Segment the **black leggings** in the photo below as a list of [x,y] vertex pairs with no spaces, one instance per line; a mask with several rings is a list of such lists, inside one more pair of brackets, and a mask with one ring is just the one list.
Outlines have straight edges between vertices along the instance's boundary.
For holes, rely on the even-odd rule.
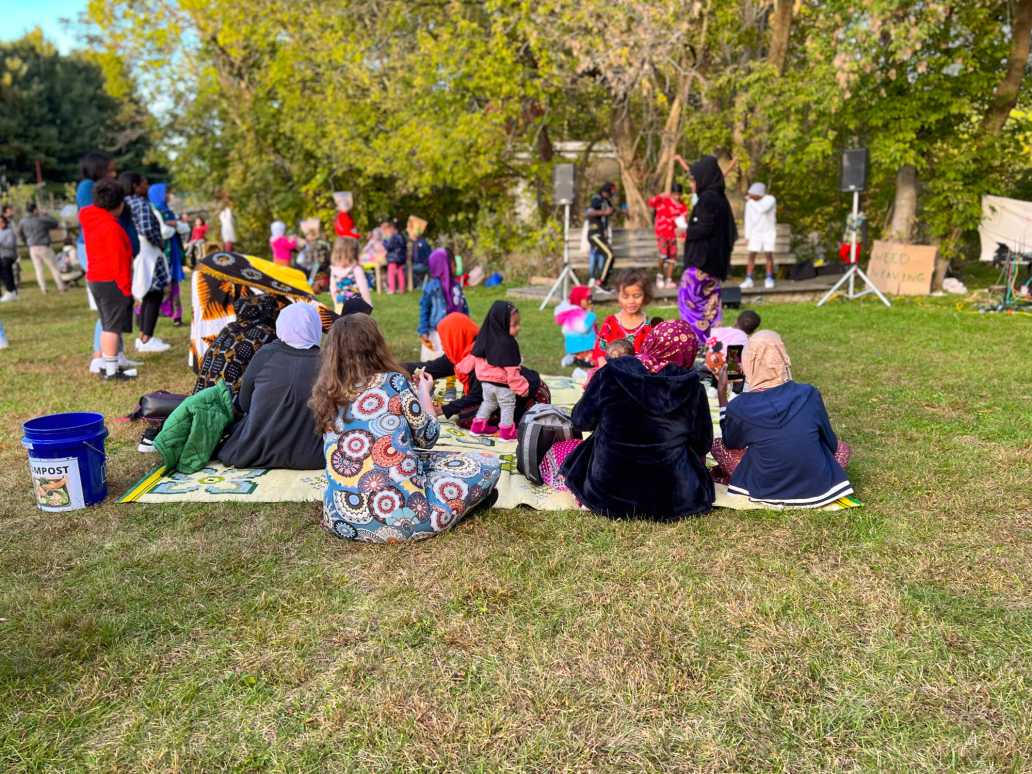
[[16,288],[14,268],[17,258],[9,258],[5,257],[0,259],[0,281],[7,292],[15,292]]
[[163,297],[163,291],[157,290],[151,290],[142,299],[140,305],[140,329],[141,335],[149,338],[153,336],[157,321],[159,317],[160,308]]
[[599,275],[596,279],[600,285],[605,286],[607,283],[614,259],[614,254],[612,248],[604,237],[599,234],[593,234],[589,236],[589,243],[606,257]]

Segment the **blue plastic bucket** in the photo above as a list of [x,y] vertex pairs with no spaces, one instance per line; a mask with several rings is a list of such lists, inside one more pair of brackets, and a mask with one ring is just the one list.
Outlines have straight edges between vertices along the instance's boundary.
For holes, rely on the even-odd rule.
[[74,510],[101,502],[107,497],[105,439],[108,434],[102,414],[89,412],[78,412],[42,416],[23,423],[22,445],[27,449],[34,493],[39,509],[50,512]]

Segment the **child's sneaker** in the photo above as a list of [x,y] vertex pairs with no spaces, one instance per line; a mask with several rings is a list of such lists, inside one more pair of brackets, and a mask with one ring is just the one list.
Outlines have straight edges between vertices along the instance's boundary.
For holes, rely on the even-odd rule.
[[143,364],[142,361],[136,361],[128,359],[124,352],[118,352],[118,365],[120,369],[127,370]]
[[508,426],[500,426],[498,429],[498,438],[501,440],[515,440],[517,437],[517,430],[515,425],[510,425]]
[[738,286],[742,289],[750,289],[754,287],[754,282],[752,276],[747,276],[743,282]]
[[775,280],[773,276],[767,276],[764,282],[764,289],[775,289]]
[[135,370],[123,370],[119,369],[113,373],[101,372],[100,377],[102,381],[129,381],[135,379],[137,375]]
[[15,301],[17,298],[17,291],[5,291],[0,298],[0,303],[3,303]]
[[138,445],[138,452],[143,453],[153,453],[157,451],[154,445],[154,439],[160,431],[160,427],[152,426],[143,432]]
[[499,428],[495,426],[489,425],[487,420],[481,419],[474,419],[471,426],[470,431],[475,435],[492,435],[497,432],[498,432]]

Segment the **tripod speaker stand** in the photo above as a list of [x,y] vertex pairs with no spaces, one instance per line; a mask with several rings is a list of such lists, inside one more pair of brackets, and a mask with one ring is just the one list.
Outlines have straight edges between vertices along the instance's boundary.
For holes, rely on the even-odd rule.
[[555,167],[553,173],[553,180],[556,202],[564,207],[563,236],[563,261],[562,268],[557,279],[548,292],[539,309],[543,311],[553,296],[558,292],[560,300],[568,296],[571,283],[575,285],[581,284],[570,264],[568,235],[570,222],[570,208],[574,199],[574,164],[562,164]]
[[[850,233],[850,267],[828,292],[818,301],[817,306],[821,306],[836,294],[843,285],[848,285],[844,296],[848,300],[854,300],[868,294],[873,293],[887,306],[892,306],[889,301],[859,266],[858,259],[857,233],[859,221],[859,201],[860,193],[865,187],[867,174],[868,156],[866,149],[845,150],[842,160],[840,190],[853,193],[853,200]],[[864,289],[857,292],[856,283],[858,279],[865,285]]]

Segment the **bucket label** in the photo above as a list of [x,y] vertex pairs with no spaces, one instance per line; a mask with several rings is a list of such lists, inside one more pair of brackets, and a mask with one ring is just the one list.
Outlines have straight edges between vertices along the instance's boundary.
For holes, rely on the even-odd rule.
[[85,507],[84,497],[79,472],[79,466],[77,457],[46,459],[39,459],[30,457],[29,462],[34,492],[38,507],[45,511],[68,511]]

